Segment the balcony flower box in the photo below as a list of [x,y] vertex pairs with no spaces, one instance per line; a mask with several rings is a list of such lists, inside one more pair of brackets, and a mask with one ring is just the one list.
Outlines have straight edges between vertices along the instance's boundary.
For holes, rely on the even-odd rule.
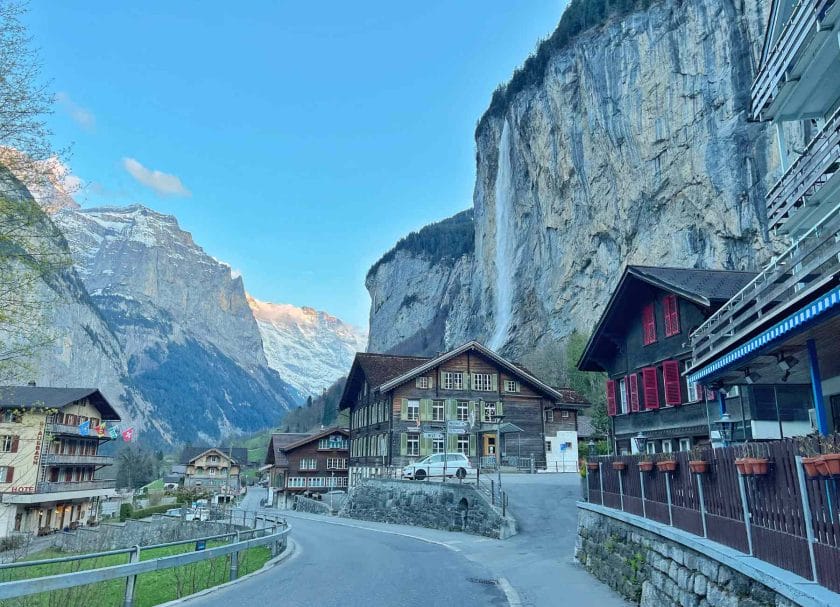
[[704,474],[708,472],[709,462],[704,460],[689,460],[689,467],[692,472],[698,474]]
[[751,474],[757,476],[763,476],[768,474],[769,468],[769,459],[765,458],[750,458]]
[[741,475],[748,476],[752,474],[752,462],[751,458],[737,458],[735,461],[736,468]]
[[827,454],[820,455],[817,465],[818,469],[823,476],[833,476],[840,475],[840,454],[836,453],[831,453]]
[[661,472],[672,472],[676,471],[677,465],[677,460],[663,460],[656,463],[657,470]]
[[612,468],[615,470],[619,471],[623,471],[625,470],[627,465],[626,462],[618,461],[613,461],[612,464]]
[[654,462],[650,461],[639,461],[638,464],[639,470],[645,472],[651,472],[654,467]]
[[821,475],[819,468],[819,457],[803,457],[802,462],[805,473],[808,478],[815,478]]
[[599,470],[599,466],[598,462],[587,462],[586,465],[588,470],[593,471],[597,471]]

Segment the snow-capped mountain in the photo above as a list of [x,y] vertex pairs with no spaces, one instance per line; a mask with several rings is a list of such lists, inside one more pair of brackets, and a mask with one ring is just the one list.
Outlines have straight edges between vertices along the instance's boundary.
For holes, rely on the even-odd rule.
[[248,295],[248,302],[252,310],[262,336],[265,353],[269,365],[273,368],[290,384],[304,394],[319,395],[339,378],[347,374],[356,351],[364,351],[367,341],[367,332],[326,313],[309,307],[297,307],[292,305],[263,302]]

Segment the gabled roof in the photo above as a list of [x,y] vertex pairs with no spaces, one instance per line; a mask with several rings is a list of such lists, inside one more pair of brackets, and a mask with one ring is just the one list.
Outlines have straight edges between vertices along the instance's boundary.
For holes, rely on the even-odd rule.
[[344,435],[345,437],[349,437],[349,430],[335,426],[305,437],[281,447],[282,451],[287,453],[299,447],[303,446],[327,436],[338,433]]
[[349,395],[357,393],[361,385],[365,381],[373,388],[416,367],[426,361],[430,360],[429,357],[409,356],[358,352],[355,356],[339,402],[339,409],[344,409],[350,406]]
[[711,309],[727,301],[738,292],[757,275],[753,272],[627,265],[606,306],[576,366],[582,371],[599,371],[603,370],[591,359],[613,322],[620,320],[621,314],[625,313],[628,305],[638,306],[639,285],[646,285],[668,293],[675,294],[703,308]]
[[226,457],[230,457],[235,463],[243,465],[247,464],[248,456],[248,452],[247,448],[237,447],[194,447],[188,446],[183,449],[179,462],[182,464],[186,464],[211,450],[218,452]]
[[568,404],[572,404],[591,405],[587,398],[572,388],[566,387],[562,387],[558,388],[553,388],[563,397],[560,401],[556,403],[557,405]]
[[298,441],[310,435],[309,433],[273,433],[271,437],[266,456],[265,463],[280,466],[287,465],[288,462],[283,449],[288,445]]
[[15,409],[50,408],[59,409],[63,407],[85,399],[100,412],[103,420],[121,420],[120,416],[109,402],[99,390],[94,388],[69,388],[30,386],[0,386],[0,409]]

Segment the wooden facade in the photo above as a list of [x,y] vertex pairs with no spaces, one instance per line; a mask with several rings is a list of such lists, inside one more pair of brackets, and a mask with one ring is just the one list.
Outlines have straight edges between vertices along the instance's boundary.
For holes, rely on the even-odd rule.
[[323,493],[333,489],[346,489],[348,476],[349,431],[343,428],[331,427],[310,435],[290,434],[274,434],[269,445],[266,463],[272,466],[270,474],[270,485],[275,495],[275,502],[296,493]]

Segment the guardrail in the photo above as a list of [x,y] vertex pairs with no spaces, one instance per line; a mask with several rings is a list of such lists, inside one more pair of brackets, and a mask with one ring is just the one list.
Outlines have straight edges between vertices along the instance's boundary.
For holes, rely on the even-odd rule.
[[[52,592],[117,579],[126,579],[123,607],[134,607],[134,591],[137,575],[183,566],[218,557],[231,555],[229,580],[234,581],[238,576],[238,555],[242,550],[269,545],[272,558],[276,556],[285,548],[291,528],[284,519],[255,513],[253,519],[255,525],[261,518],[266,526],[231,533],[160,544],[50,559],[0,564],[0,570],[86,560],[119,554],[130,554],[129,563],[88,570],[0,583],[0,600],[18,598],[46,592]],[[227,538],[236,538],[232,543],[193,552],[140,561],[141,551]],[[250,534],[251,539],[241,539]]]

